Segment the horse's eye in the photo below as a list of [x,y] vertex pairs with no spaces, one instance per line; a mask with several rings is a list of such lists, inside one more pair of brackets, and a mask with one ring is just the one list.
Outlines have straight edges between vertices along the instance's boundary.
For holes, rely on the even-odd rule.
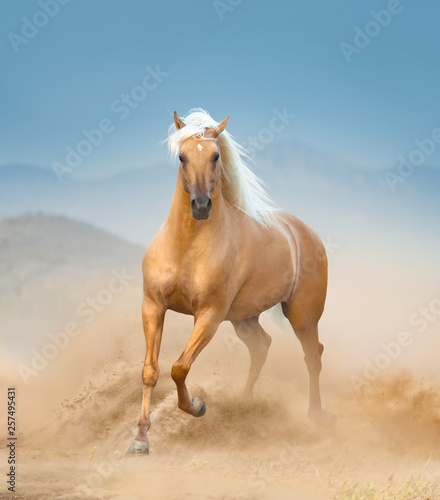
[[185,163],[185,158],[181,155],[179,155],[179,159],[181,163]]
[[217,152],[214,157],[214,162],[217,162],[219,158],[219,154]]

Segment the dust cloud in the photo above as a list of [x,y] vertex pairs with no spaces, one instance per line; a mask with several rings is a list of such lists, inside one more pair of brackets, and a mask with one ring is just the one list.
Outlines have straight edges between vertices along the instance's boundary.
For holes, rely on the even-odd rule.
[[[14,357],[4,351],[0,374],[3,386],[17,386],[18,442],[17,499],[77,498],[108,499],[208,499],[439,498],[440,460],[440,396],[438,374],[439,336],[439,310],[435,286],[404,277],[399,279],[377,269],[356,270],[356,282],[351,262],[341,255],[333,258],[327,307],[320,325],[321,339],[325,346],[321,387],[324,406],[339,417],[334,429],[320,429],[307,419],[308,377],[300,345],[293,333],[276,328],[267,318],[262,321],[274,340],[251,403],[241,397],[249,365],[249,356],[228,322],[222,325],[213,340],[194,364],[187,382],[191,393],[207,402],[207,414],[198,420],[178,410],[176,391],[170,376],[171,366],[184,347],[192,328],[192,318],[168,311],[160,358],[161,373],[152,404],[149,457],[128,457],[124,455],[135,434],[142,393],[141,374],[145,349],[140,318],[141,284],[138,278],[89,324],[80,324],[81,331],[41,370],[24,381],[17,371],[17,366],[30,363],[29,353]],[[1,467],[6,470],[6,452],[2,452]],[[1,407],[3,423],[6,418],[5,405]],[[0,498],[9,498],[6,489]]]

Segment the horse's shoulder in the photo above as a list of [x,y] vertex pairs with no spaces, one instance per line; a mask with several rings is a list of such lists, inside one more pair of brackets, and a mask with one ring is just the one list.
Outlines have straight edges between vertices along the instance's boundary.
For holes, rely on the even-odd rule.
[[144,276],[151,272],[156,271],[161,271],[165,263],[169,260],[167,257],[167,251],[168,245],[166,244],[166,240],[167,236],[162,227],[161,227],[156,234],[149,244],[147,248],[144,256],[142,265]]

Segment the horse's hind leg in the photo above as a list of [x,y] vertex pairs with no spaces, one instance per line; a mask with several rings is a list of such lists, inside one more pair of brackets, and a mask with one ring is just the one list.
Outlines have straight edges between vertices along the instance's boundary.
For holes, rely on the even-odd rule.
[[271,337],[267,334],[258,322],[258,317],[256,316],[248,319],[236,321],[231,321],[239,338],[245,343],[249,350],[251,361],[250,369],[244,392],[244,396],[247,398],[251,398],[254,385],[266,360],[271,341]]
[[319,378],[322,366],[321,357],[324,349],[323,345],[319,342],[318,331],[318,321],[316,320],[305,325],[301,322],[298,322],[298,316],[295,315],[294,307],[291,308],[284,306],[285,315],[289,320],[302,346],[305,356],[304,358],[308,369],[310,381],[309,394],[309,407],[308,414],[309,418],[317,424],[323,426],[332,425],[336,420],[335,415],[322,408],[320,395]]

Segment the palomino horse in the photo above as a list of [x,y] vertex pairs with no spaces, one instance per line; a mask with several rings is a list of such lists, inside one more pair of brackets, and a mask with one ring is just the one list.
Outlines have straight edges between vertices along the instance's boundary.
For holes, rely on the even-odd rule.
[[321,425],[333,423],[335,416],[321,408],[319,380],[323,347],[318,338],[318,323],[324,308],[327,284],[327,260],[322,242],[313,230],[294,216],[279,211],[271,202],[258,179],[246,164],[246,153],[225,130],[228,118],[217,124],[204,110],[194,110],[182,121],[175,112],[167,141],[172,156],[179,157],[180,162],[175,190],[168,216],[147,249],[143,262],[144,290],[142,316],[147,349],[143,371],[143,400],[137,435],[128,453],[149,453],[147,433],[150,427],[150,400],[159,376],[158,360],[165,313],[168,309],[194,316],[194,328],[184,350],[172,368],[171,375],[177,387],[178,408],[198,418],[206,413],[205,403],[189,394],[185,381],[196,358],[213,337],[222,320],[230,320],[238,336],[248,347],[251,359],[250,370],[245,388],[245,395],[250,396],[267,356],[271,338],[259,324],[259,314],[279,303],[301,343],[310,377],[309,418]]

